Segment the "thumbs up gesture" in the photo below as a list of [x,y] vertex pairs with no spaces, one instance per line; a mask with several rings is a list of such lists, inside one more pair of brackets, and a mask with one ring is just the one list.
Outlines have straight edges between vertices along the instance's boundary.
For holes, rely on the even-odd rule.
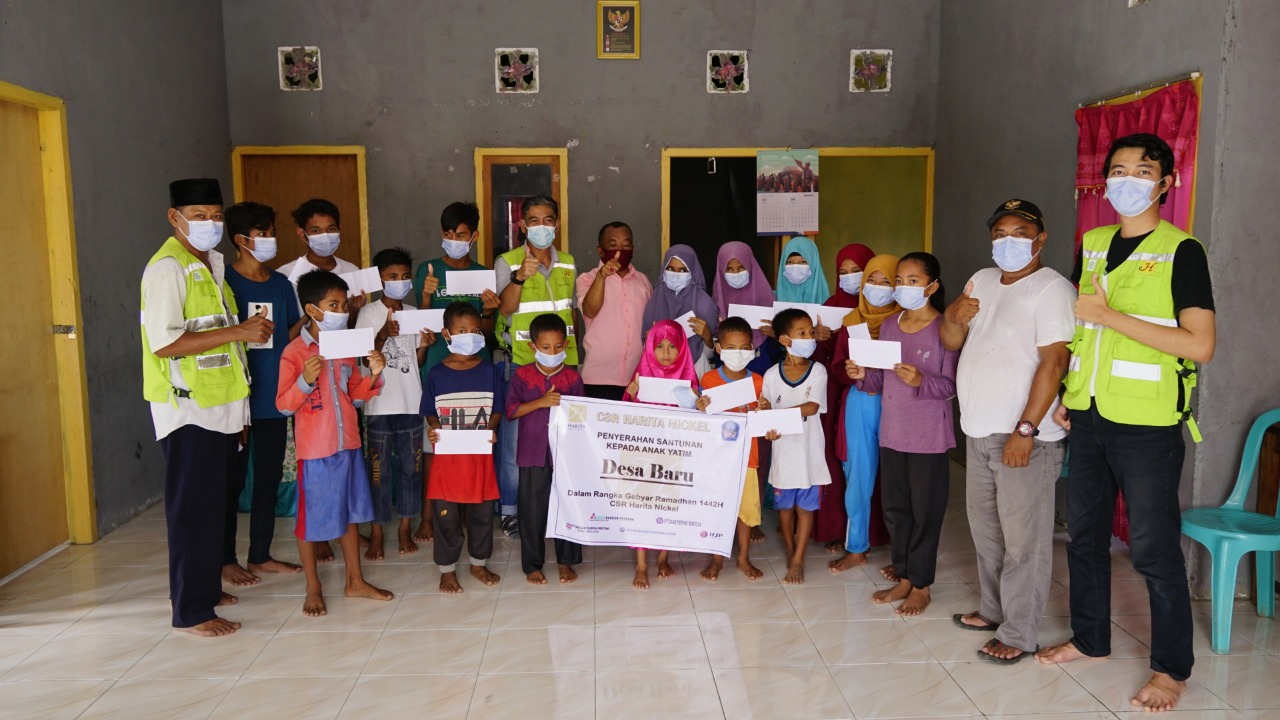
[[1092,276],[1093,293],[1089,294],[1080,293],[1075,305],[1075,311],[1077,319],[1082,321],[1107,326],[1110,314],[1114,312],[1107,304],[1107,294],[1098,275],[1095,272]]
[[606,277],[614,275],[619,271],[621,266],[619,261],[620,255],[620,251],[615,251],[613,257],[604,263],[600,273]]
[[971,279],[966,285],[961,295],[949,305],[945,313],[946,321],[966,326],[978,313],[980,309],[980,301],[970,296],[973,290],[973,283]]
[[428,263],[428,274],[423,282],[420,307],[430,307],[430,298],[437,292],[439,285],[439,279],[434,276],[434,266]]

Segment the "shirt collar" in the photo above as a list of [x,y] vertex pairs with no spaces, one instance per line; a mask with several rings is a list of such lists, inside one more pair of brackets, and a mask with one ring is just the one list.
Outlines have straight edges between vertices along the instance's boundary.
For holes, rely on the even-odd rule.
[[318,339],[310,332],[310,323],[306,323],[301,327],[300,335],[303,339],[305,345],[314,345],[318,344]]

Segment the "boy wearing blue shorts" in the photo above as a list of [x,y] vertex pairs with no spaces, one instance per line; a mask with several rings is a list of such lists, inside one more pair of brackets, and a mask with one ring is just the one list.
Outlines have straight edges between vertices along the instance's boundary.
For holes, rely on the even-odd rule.
[[307,582],[303,613],[314,618],[327,613],[318,576],[315,543],[339,539],[346,569],[345,594],[349,597],[364,597],[387,601],[393,598],[392,593],[370,585],[361,574],[357,524],[374,520],[369,481],[363,456],[355,402],[366,402],[380,392],[386,358],[376,349],[369,354],[367,375],[354,358],[326,359],[319,355],[320,333],[348,329],[347,285],[339,276],[320,269],[303,274],[297,281],[298,298],[307,322],[282,355],[276,406],[285,415],[293,415],[298,461],[298,513],[295,533]]

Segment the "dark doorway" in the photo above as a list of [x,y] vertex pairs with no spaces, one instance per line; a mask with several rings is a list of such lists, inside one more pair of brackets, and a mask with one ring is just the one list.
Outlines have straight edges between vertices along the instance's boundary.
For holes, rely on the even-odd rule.
[[723,243],[736,240],[750,244],[772,287],[776,270],[777,238],[756,236],[755,182],[756,158],[752,155],[743,157],[674,157],[670,159],[670,244],[687,244],[694,248],[707,277],[708,292],[715,274],[723,269],[715,266],[717,252]]

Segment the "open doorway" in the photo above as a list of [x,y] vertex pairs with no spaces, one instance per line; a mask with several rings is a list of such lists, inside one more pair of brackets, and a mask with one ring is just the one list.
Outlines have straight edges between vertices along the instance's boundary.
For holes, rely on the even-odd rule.
[[476,148],[474,154],[477,201],[480,210],[481,230],[477,251],[479,263],[491,266],[494,258],[522,244],[519,227],[523,203],[529,197],[544,195],[554,198],[560,207],[559,216],[558,249],[565,253],[568,249],[568,152],[562,148]]
[[[849,243],[863,243],[879,253],[902,255],[915,250],[932,250],[932,203],[934,151],[930,148],[818,148],[820,162],[819,231],[815,237],[831,287],[835,286],[835,256],[839,249]],[[789,236],[756,235],[756,152],[762,150],[782,148],[665,148],[662,155],[663,250],[681,242],[695,248],[710,282],[718,249],[725,241],[740,240],[748,243],[775,288],[780,249]]]

